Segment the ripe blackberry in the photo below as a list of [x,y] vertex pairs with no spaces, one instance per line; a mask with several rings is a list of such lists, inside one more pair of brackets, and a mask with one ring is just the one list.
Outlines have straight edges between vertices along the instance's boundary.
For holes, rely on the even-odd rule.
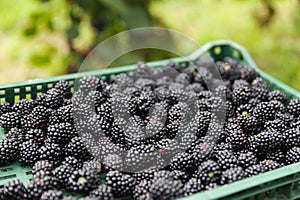
[[270,150],[274,150],[278,149],[282,146],[283,140],[283,139],[280,133],[276,132],[262,132],[258,134],[250,137],[249,138],[249,150],[254,152],[257,154],[264,154]]
[[161,170],[154,172],[154,175],[153,180],[162,179],[167,179],[174,180],[174,172],[172,171],[164,170]]
[[154,175],[157,171],[157,169],[153,168],[149,167],[151,168],[149,168],[145,170],[140,172],[136,172],[131,175],[136,179],[137,183],[139,183],[144,180],[150,181],[154,179]]
[[12,110],[15,112],[19,113],[22,116],[28,114],[30,114],[31,113],[33,108],[36,106],[37,106],[37,102],[35,100],[27,99],[21,99],[21,100],[12,106]]
[[38,145],[41,146],[44,144],[45,140],[45,134],[43,130],[39,129],[31,129],[27,130],[27,131],[25,135],[25,141],[32,140]]
[[276,115],[276,113],[285,111],[284,110],[284,106],[280,102],[272,100],[273,101],[267,102],[263,102],[259,103],[255,108],[254,107],[253,114],[257,119],[259,123],[263,124],[270,120],[274,120]]
[[89,194],[90,197],[99,199],[104,200],[114,200],[114,197],[112,193],[112,188],[106,185],[99,185],[96,189],[92,190]]
[[213,150],[215,143],[215,139],[212,139],[208,137],[207,137],[202,140],[202,139],[199,140],[194,142],[194,144],[192,144],[191,152],[195,160],[195,164],[196,166],[200,166],[204,159],[206,159],[210,154]]
[[241,71],[240,78],[243,79],[244,79],[250,83],[256,78],[259,76],[258,72],[256,72],[256,70],[249,67],[243,66],[240,71]]
[[145,62],[139,62],[135,65],[137,66],[134,72],[134,77],[135,79],[142,78],[151,78],[151,77],[153,73],[153,69],[148,66]]
[[187,153],[183,153],[183,152],[175,155],[171,160],[170,166],[169,166],[171,170],[178,170],[189,171],[194,165],[194,161],[193,156]]
[[179,147],[178,149],[178,144],[177,140],[173,139],[162,139],[156,143],[156,149],[158,153],[159,153],[161,157],[164,161],[166,163],[170,163],[171,159],[178,153],[180,152]]
[[[251,99],[257,99],[256,100],[256,102],[268,101],[269,90],[265,88],[261,87],[255,87],[257,86],[253,87],[252,88]],[[252,100],[252,104],[254,103],[253,100]]]
[[179,102],[179,103],[171,107],[171,108],[168,113],[168,118],[171,123],[177,121],[182,121],[186,122],[189,114],[191,113],[189,105],[185,103],[181,102]]
[[283,165],[272,160],[263,160],[258,163],[261,165],[261,166],[263,170],[263,172],[271,171],[272,170],[282,167]]
[[298,147],[295,147],[291,148],[291,149],[287,151],[286,156],[286,164],[292,164],[300,161],[300,148]]
[[293,146],[299,146],[300,142],[300,129],[296,128],[292,128],[287,130],[284,132],[284,136],[285,142],[284,140],[285,146],[288,149],[295,147]]
[[289,104],[287,108],[288,112],[294,116],[297,117],[300,115],[300,99],[292,99]]
[[192,128],[192,132],[199,138],[205,136],[208,130],[210,123],[211,117],[211,113],[207,111],[203,111],[201,112],[197,112],[196,116],[194,117],[190,123],[190,127]]
[[40,128],[45,129],[48,123],[48,120],[51,113],[50,112],[46,107],[42,106],[38,106],[33,109],[31,114],[32,118],[33,127],[36,128]]
[[250,151],[243,151],[237,156],[239,165],[244,168],[244,169],[256,164],[257,163],[257,159],[254,153]]
[[15,112],[7,112],[9,113],[5,113],[0,116],[0,126],[4,128],[5,129],[10,130],[10,129],[15,127],[19,127],[20,123],[20,117],[19,113]]
[[68,182],[69,178],[73,172],[74,170],[75,169],[71,166],[66,164],[63,164],[57,167],[53,170],[53,174],[57,179],[61,185],[66,186]]
[[61,164],[64,165],[70,165],[72,168],[77,169],[81,168],[83,164],[81,160],[79,160],[72,156],[68,156],[64,158]]
[[3,165],[8,164],[17,159],[18,155],[18,149],[16,145],[13,140],[6,139],[4,140],[0,140],[0,165]]
[[46,176],[42,177],[38,177],[31,180],[27,187],[27,198],[30,199],[40,199],[43,193],[49,190],[55,189],[56,188],[58,183],[56,178],[51,176]]
[[196,193],[201,191],[203,188],[203,184],[201,180],[202,179],[192,178],[186,183],[185,183],[184,187],[183,191],[184,189],[184,196],[188,196]]
[[171,61],[166,64],[164,65],[168,68],[166,69],[170,68],[174,70],[175,70],[180,73],[181,72],[183,67],[178,63],[176,62]]
[[80,91],[81,91],[87,94],[88,93],[91,91],[102,91],[106,86],[106,84],[101,80],[97,77],[93,76],[85,76],[79,80],[79,87]]
[[71,88],[70,84],[66,81],[65,80],[61,80],[55,84],[54,88],[58,90],[62,93],[64,98],[69,99],[72,97]]
[[49,90],[48,90],[43,100],[42,101],[42,105],[48,108],[55,109],[56,109],[62,106],[64,101],[63,100],[63,96],[60,91],[60,90],[53,88]]
[[233,89],[239,87],[250,87],[250,84],[246,81],[242,79],[238,79],[237,81],[236,79],[232,85],[232,87]]
[[46,142],[45,144],[38,149],[38,158],[36,159],[43,160],[48,160],[56,163],[61,161],[61,157],[63,152],[61,150],[60,146],[58,144]]
[[105,177],[106,184],[112,188],[112,193],[113,191],[114,196],[120,196],[131,195],[133,192],[134,188],[136,184],[136,180],[131,176],[130,175],[122,174],[121,172],[115,171],[112,170],[106,174],[106,179]]
[[73,137],[69,143],[65,146],[65,153],[68,157],[68,155],[73,156],[78,159],[85,160],[87,160],[90,156],[90,154],[88,150],[83,142],[80,137]]
[[33,166],[32,171],[33,176],[36,177],[36,175],[40,174],[47,175],[51,176],[52,175],[52,171],[54,168],[53,163],[48,161],[49,160],[39,160],[41,161],[37,161]]
[[232,100],[234,105],[236,106],[240,106],[240,105],[248,103],[249,99],[250,101],[251,95],[251,89],[248,87],[239,86],[239,87],[234,88],[232,94]]
[[124,164],[126,165],[125,168],[128,171],[133,172],[137,172],[142,171],[150,167],[155,167],[159,169],[161,165],[162,160],[159,154],[156,150],[154,146],[149,144],[150,145],[145,145],[141,144],[140,146],[136,146],[131,148],[127,153]]
[[226,139],[226,142],[230,143],[234,150],[239,150],[244,149],[247,145],[248,140],[247,139],[247,135],[243,133],[244,132],[237,130],[235,130],[229,134]]
[[247,134],[248,135],[252,135],[257,132],[260,131],[260,127],[258,126],[258,122],[257,118],[251,115],[241,115],[237,117],[238,123],[242,129],[243,133]]
[[63,200],[64,198],[63,192],[62,191],[54,190],[49,190],[45,192],[44,192],[41,197],[40,200]]
[[238,161],[236,157],[234,156],[232,152],[227,150],[223,150],[223,151],[216,152],[215,157],[216,161],[223,171],[232,168],[237,167],[238,163]]
[[197,93],[201,93],[199,92],[204,91],[204,87],[200,84],[198,83],[193,83],[189,85],[186,87],[186,88],[187,91],[191,91]]
[[182,197],[184,193],[183,186],[183,184],[182,184],[177,181],[175,181],[167,179],[158,179],[151,185],[150,190],[149,190],[151,195],[153,198],[154,199],[174,199]]
[[245,176],[248,177],[254,176],[264,172],[264,169],[261,164],[254,164],[256,165],[252,165],[246,168],[245,171]]
[[53,142],[62,145],[62,146],[70,142],[71,139],[77,135],[77,133],[74,126],[72,124],[68,123],[57,123],[59,124],[50,125],[48,126],[47,131],[47,138],[48,138]]
[[104,169],[107,170],[112,169],[122,171],[124,170],[124,162],[121,156],[117,154],[107,154],[109,155],[104,155],[103,162],[102,160],[104,167]]
[[12,112],[12,109],[9,103],[8,102],[4,102],[0,104],[0,116],[5,113]]
[[145,137],[148,138],[152,138],[158,140],[160,140],[166,137],[166,128],[164,123],[160,118],[156,117],[150,117],[147,119],[146,132]]
[[37,160],[38,156],[38,151],[39,147],[32,139],[27,141],[26,141],[21,144],[20,147],[20,160],[26,164],[32,167]]
[[3,197],[0,196],[1,199],[5,199],[9,200],[10,199],[24,199],[26,192],[27,192],[25,187],[22,182],[18,179],[15,179],[8,182],[9,183],[4,184],[3,191]]
[[281,150],[277,150],[275,151],[271,151],[267,153],[266,158],[268,160],[272,160],[278,163],[284,163],[285,155],[283,151]]
[[134,189],[133,194],[134,199],[138,199],[139,197],[148,193],[150,189],[151,184],[152,186],[152,181],[143,180],[138,184],[136,185]]
[[22,127],[22,129],[26,130],[35,129],[36,127],[36,125],[34,121],[33,120],[34,118],[32,114],[28,114],[30,115],[25,115],[20,118],[20,126],[18,127]]
[[13,141],[15,144],[18,151],[19,149],[19,147],[21,143],[25,141],[25,136],[26,132],[24,130],[17,128],[12,128],[6,135],[6,139],[9,140]]
[[221,169],[219,165],[219,164],[212,160],[208,160],[204,162],[201,164],[193,175],[193,178],[196,178],[201,180],[201,183],[205,185],[211,183],[217,183],[220,181],[221,175]]
[[265,130],[271,130],[275,131],[274,130],[278,132],[283,133],[287,130],[289,129],[289,124],[280,119],[275,119],[271,121],[267,121],[264,126]]
[[245,178],[246,174],[242,167],[234,167],[236,168],[232,168],[228,169],[222,173],[222,177],[220,182],[222,185],[234,182],[235,181],[241,180],[241,179]]
[[63,122],[72,124],[74,123],[73,114],[73,105],[65,105],[67,106],[63,106],[59,108],[55,114],[57,117],[60,123]]
[[285,105],[287,102],[287,98],[285,94],[279,90],[275,90],[270,92],[269,92],[268,96],[268,100],[271,101],[271,100],[275,100],[279,101]]
[[267,90],[269,90],[269,87],[266,81],[260,77],[258,77],[252,81],[252,84],[251,82],[252,87],[263,88]]
[[68,180],[67,184],[67,188],[69,191],[83,193],[85,194],[91,191],[97,187],[101,182],[100,175],[94,172],[96,171],[92,170],[86,170],[88,169],[83,170],[79,169],[81,170],[76,170],[71,173],[71,175]]

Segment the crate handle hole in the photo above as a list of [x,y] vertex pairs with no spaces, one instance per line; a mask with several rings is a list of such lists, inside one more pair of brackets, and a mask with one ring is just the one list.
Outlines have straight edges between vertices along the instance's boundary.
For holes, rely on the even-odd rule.
[[222,51],[221,48],[222,47],[217,46],[219,47],[215,47],[214,50],[215,55],[220,55]]
[[232,53],[232,54],[235,58],[239,58],[239,52],[236,50],[235,49]]

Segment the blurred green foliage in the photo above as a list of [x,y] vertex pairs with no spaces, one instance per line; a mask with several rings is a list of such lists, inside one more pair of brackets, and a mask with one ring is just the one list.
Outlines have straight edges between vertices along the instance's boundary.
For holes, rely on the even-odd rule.
[[[300,90],[300,0],[294,0],[189,0],[182,1],[174,0],[147,0],[143,1],[135,0],[35,0],[18,1],[0,0],[0,83],[8,82],[68,73],[76,71],[87,54],[92,49],[101,41],[121,31],[137,27],[154,26],[162,26],[177,30],[196,40],[200,45],[213,40],[224,39],[231,39],[245,46],[250,52],[259,66],[266,71],[286,83]],[[114,65],[131,63],[141,59],[150,60],[161,59],[172,55],[159,51],[147,50],[149,51],[136,51],[128,56],[123,56],[114,63]]]

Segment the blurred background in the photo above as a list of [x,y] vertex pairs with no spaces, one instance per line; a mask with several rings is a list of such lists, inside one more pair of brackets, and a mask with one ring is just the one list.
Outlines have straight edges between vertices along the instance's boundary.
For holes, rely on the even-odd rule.
[[[95,46],[105,39],[124,30],[138,27],[155,26],[170,28],[181,32],[196,40],[201,45],[210,41],[222,39],[231,39],[246,47],[260,68],[291,86],[300,90],[300,0],[187,0],[183,1],[175,0],[87,0],[30,0],[22,1],[0,0],[0,83],[4,83],[76,72],[82,61]],[[174,55],[157,51],[147,50],[149,51],[136,51],[128,56],[123,56],[112,64],[114,65],[134,63],[140,60],[156,60],[166,58]]]

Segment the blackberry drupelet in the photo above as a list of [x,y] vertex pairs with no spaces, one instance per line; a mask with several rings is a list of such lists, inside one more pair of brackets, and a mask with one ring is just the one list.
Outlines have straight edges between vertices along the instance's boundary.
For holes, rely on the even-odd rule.
[[300,161],[300,148],[298,147],[295,147],[291,148],[291,149],[287,151],[286,156],[286,164],[292,164]]
[[49,190],[45,192],[44,192],[41,197],[40,200],[63,200],[64,198],[63,192],[62,191],[54,190]]
[[103,200],[114,200],[114,197],[112,193],[112,188],[106,185],[99,185],[96,189],[92,190],[89,194],[89,196],[93,198],[97,198]]
[[4,139],[6,140],[0,140],[0,164],[1,166],[7,164],[8,164],[17,159],[18,155],[18,148],[14,142],[15,141],[8,139]]
[[134,188],[136,184],[136,180],[131,176],[130,175],[122,174],[121,172],[112,170],[107,173],[106,176],[105,181],[106,179],[106,184],[112,188],[112,193],[113,191],[114,196],[120,196],[131,195],[133,192]]
[[23,183],[18,179],[15,179],[8,182],[9,183],[4,184],[3,191],[3,197],[0,196],[0,198],[5,200],[16,199],[14,200],[20,199],[24,199],[25,195],[27,192],[27,191]]
[[4,128],[5,129],[10,130],[12,128],[21,126],[20,125],[20,121],[21,119],[19,113],[15,112],[7,112],[9,113],[5,113],[0,116],[0,126]]

